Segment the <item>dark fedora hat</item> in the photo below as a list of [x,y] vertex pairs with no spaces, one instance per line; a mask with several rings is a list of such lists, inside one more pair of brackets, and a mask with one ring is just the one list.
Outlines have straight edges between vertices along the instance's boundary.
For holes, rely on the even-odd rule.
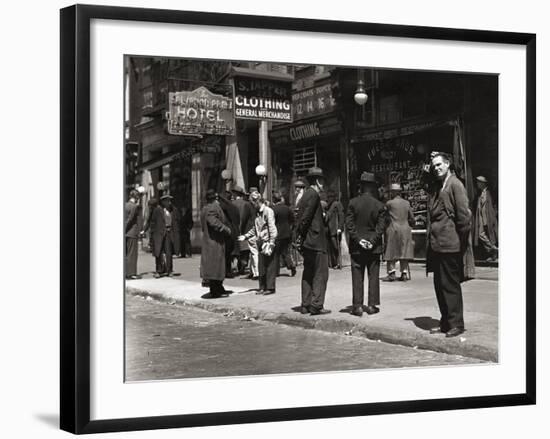
[[377,183],[374,173],[366,172],[367,171],[361,173],[360,180],[362,183]]
[[237,185],[232,189],[233,194],[234,193],[240,195],[244,195],[245,193],[243,188]]
[[165,199],[170,199],[170,200],[174,198],[171,195],[167,194],[166,194],[160,197],[160,199],[161,201]]
[[306,185],[303,180],[299,179],[295,181],[294,186],[297,187],[305,187]]
[[312,167],[308,170],[307,178],[308,177],[324,177],[324,175],[322,169],[316,166]]

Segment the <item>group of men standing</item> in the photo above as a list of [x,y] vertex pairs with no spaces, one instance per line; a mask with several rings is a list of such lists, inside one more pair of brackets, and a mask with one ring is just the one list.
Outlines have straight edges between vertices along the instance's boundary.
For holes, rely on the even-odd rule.
[[[387,281],[406,281],[410,278],[408,261],[413,259],[414,248],[411,226],[415,223],[410,204],[400,196],[401,188],[397,183],[390,186],[391,199],[384,204],[378,198],[378,183],[373,173],[363,172],[360,178],[361,193],[350,201],[346,213],[333,193],[328,192],[327,203],[320,200],[326,183],[322,169],[313,166],[306,175],[307,185],[301,180],[296,183],[294,210],[286,205],[280,193],[273,193],[273,204],[267,202],[256,188],[251,188],[247,199],[243,189],[236,186],[230,195],[222,196],[209,189],[200,217],[203,235],[200,270],[202,279],[210,287],[210,297],[219,297],[224,293],[223,280],[232,275],[232,266],[235,258],[240,275],[249,267],[250,277],[259,281],[258,295],[275,294],[281,256],[293,277],[296,273],[296,264],[290,252],[293,243],[303,258],[303,272],[301,282],[301,313],[315,315],[331,313],[324,305],[330,267],[341,268],[340,241],[345,229],[351,260],[352,294],[351,314],[360,317],[363,313],[374,314],[380,311],[380,263],[383,258],[388,264]],[[438,326],[430,331],[445,333],[449,338],[464,333],[463,304],[461,282],[469,277],[471,244],[470,233],[474,226],[474,244],[481,244],[491,258],[496,257],[496,218],[485,177],[477,177],[480,192],[474,216],[470,208],[465,188],[452,170],[450,158],[444,153],[432,153],[430,170],[434,179],[429,189],[427,237],[427,272],[433,272],[434,289],[441,316]],[[152,233],[152,251],[156,261],[156,276],[173,275],[171,256],[176,244],[177,211],[172,208],[170,194],[161,197],[159,206],[153,209],[144,228],[138,208],[139,193],[132,190],[126,208],[127,278],[136,278],[137,240],[149,227]],[[368,277],[368,294],[366,307],[364,295],[365,269]],[[401,276],[396,275],[398,262]]]

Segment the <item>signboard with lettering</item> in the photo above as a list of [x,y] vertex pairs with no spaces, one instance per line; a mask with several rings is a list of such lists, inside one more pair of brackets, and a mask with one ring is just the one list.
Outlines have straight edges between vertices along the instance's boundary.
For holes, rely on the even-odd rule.
[[235,91],[235,95],[234,99],[235,109],[235,117],[243,119],[265,120],[279,122],[292,122],[291,82],[279,81],[261,78],[241,77],[234,77]]
[[333,135],[340,133],[342,129],[340,121],[335,117],[329,117],[321,119],[293,125],[271,130],[269,135],[271,144],[276,147],[307,141],[311,139]]
[[234,135],[235,131],[235,125],[233,100],[222,95],[212,93],[206,87],[202,86],[192,91],[169,92],[169,109],[167,113],[168,128],[168,133],[174,135],[200,135],[204,134],[217,135]]
[[335,107],[335,103],[332,94],[330,82],[327,84],[310,88],[293,93],[292,97],[293,111],[295,121],[314,116],[325,114],[334,111]]

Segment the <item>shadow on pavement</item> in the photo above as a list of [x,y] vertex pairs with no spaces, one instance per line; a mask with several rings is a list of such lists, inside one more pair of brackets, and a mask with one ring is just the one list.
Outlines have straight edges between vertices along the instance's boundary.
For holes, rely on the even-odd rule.
[[428,330],[435,327],[439,325],[439,320],[437,320],[431,317],[425,316],[420,316],[422,317],[408,318],[403,319],[407,321],[412,321],[415,325],[417,327],[424,330]]

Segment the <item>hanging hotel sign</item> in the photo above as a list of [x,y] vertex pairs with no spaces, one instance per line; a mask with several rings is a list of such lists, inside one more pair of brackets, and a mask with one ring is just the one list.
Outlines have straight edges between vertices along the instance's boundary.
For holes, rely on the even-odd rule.
[[292,122],[292,113],[291,82],[279,81],[269,79],[248,77],[234,77],[235,91],[235,95],[234,99],[235,109],[235,118],[244,119],[265,120],[279,122]]
[[331,84],[329,83],[323,85],[310,88],[296,92],[292,95],[292,99],[294,118],[295,121],[332,112],[335,108],[334,100],[332,95]]
[[169,110],[166,115],[168,123],[167,125],[168,133],[174,135],[201,135],[205,134],[216,135],[235,135],[235,126],[233,102],[231,98],[210,92],[206,87],[202,86],[192,91],[169,92]]

